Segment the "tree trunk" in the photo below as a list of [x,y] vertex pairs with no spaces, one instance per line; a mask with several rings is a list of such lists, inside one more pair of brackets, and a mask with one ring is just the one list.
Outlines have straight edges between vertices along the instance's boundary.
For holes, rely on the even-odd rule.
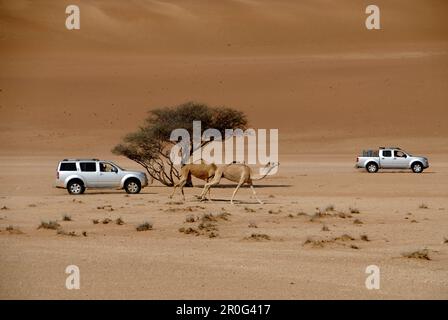
[[192,178],[191,179],[191,174],[189,174],[187,180],[187,181],[184,187],[193,187]]

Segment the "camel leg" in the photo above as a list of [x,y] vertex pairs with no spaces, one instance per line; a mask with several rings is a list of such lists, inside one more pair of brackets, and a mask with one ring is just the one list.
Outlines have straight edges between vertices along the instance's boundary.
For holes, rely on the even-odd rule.
[[[212,202],[211,195],[211,188],[209,188],[208,191],[208,198],[209,202]],[[210,178],[206,180],[208,181],[207,182],[211,179]]]
[[171,199],[172,199],[175,193],[176,189],[179,185],[179,183],[178,183],[174,185],[172,194],[168,197]]
[[184,202],[185,200],[184,187],[187,182],[187,179],[186,179],[181,182],[179,187],[180,187],[183,200]]
[[211,186],[218,184],[220,181],[221,177],[215,177],[217,178],[213,178],[211,182],[205,184],[204,187],[204,188],[200,196],[201,200],[204,200],[205,195],[210,191]]
[[264,204],[257,196],[257,195],[253,186],[252,182],[249,183],[249,184],[255,198],[260,204]]
[[244,182],[244,179],[241,179],[234,191],[232,195],[231,201],[230,202],[233,206],[233,203],[234,205],[233,200],[238,190]]

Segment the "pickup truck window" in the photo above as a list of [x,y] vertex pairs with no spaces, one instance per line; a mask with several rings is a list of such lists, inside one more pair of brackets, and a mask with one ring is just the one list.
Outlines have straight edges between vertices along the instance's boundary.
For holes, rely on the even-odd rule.
[[406,154],[404,152],[396,150],[395,152],[394,150],[394,155],[395,157],[406,158]]
[[382,154],[384,158],[385,157],[391,157],[392,155],[392,154],[391,150],[383,150]]
[[96,172],[96,163],[94,162],[80,162],[80,167],[82,172]]

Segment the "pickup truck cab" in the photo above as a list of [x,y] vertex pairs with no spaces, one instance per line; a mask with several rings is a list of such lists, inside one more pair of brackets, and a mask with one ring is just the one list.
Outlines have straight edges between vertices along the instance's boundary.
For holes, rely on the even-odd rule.
[[84,193],[86,188],[109,188],[124,189],[127,193],[134,194],[139,193],[142,187],[148,186],[148,180],[145,173],[137,171],[127,171],[111,161],[106,161],[95,159],[64,159],[58,163],[55,186],[59,188],[66,188],[69,193],[75,195]]
[[374,173],[381,169],[410,169],[415,173],[421,173],[425,169],[429,167],[429,163],[427,157],[413,156],[397,147],[380,147],[379,150],[364,150],[362,156],[357,157],[357,162],[355,166],[357,168],[365,168],[370,173]]

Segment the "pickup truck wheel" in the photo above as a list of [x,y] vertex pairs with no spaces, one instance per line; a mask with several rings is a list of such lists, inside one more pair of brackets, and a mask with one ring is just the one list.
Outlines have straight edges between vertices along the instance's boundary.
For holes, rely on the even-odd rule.
[[132,178],[125,181],[124,187],[125,191],[129,194],[137,194],[139,193],[141,189],[141,185],[139,181],[136,179],[132,179]]
[[378,166],[375,162],[371,162],[367,164],[366,167],[367,172],[372,173],[376,173],[378,170]]
[[411,168],[414,173],[419,173],[423,172],[423,167],[422,163],[418,162],[414,162],[416,163],[413,163]]
[[85,192],[85,188],[83,184],[80,180],[73,180],[68,183],[67,188],[69,194],[76,195],[82,194]]

